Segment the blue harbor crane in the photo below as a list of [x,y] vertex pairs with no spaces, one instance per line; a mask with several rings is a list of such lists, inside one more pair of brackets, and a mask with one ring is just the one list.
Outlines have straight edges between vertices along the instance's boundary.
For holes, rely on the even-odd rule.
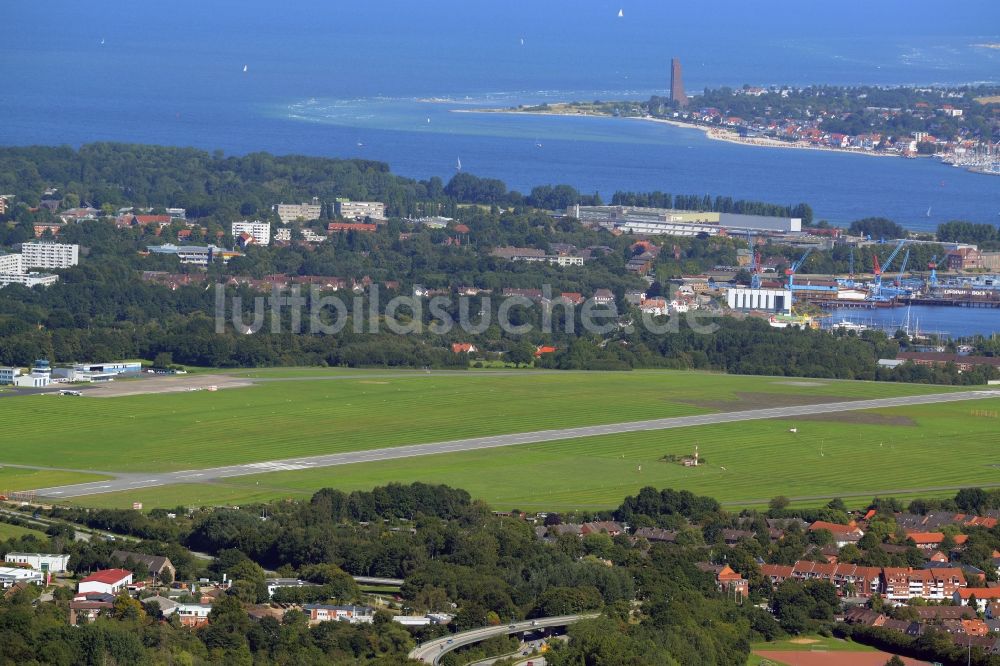
[[904,255],[898,275],[895,281],[895,286],[901,286],[906,270],[910,256],[910,250],[908,247]]
[[937,263],[937,255],[934,255],[928,264],[928,268],[930,269],[929,284],[931,288],[938,288]]
[[871,287],[870,296],[871,300],[889,300],[883,297],[882,290],[882,275],[890,269],[892,263],[898,255],[906,243],[906,239],[901,239],[897,245],[882,265],[880,267],[877,254],[874,257],[874,273],[875,277]]
[[789,291],[791,300],[790,305],[794,305],[794,276],[803,265],[812,252],[813,248],[808,248],[800,258],[799,260],[795,262],[787,269],[785,271],[787,278],[787,288]]

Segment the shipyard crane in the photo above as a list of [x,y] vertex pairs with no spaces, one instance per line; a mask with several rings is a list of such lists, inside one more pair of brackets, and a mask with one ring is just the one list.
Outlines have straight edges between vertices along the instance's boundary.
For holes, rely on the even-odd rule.
[[937,254],[928,263],[928,268],[930,269],[929,284],[930,288],[935,288],[938,286],[937,267]]
[[792,289],[794,282],[794,276],[802,266],[812,252],[813,248],[808,248],[802,256],[787,269],[785,271],[787,278],[788,289]]
[[752,233],[750,229],[745,229],[746,233],[750,255],[751,288],[756,290],[761,288],[761,258],[759,252],[756,251]]
[[870,298],[876,299],[880,296],[881,288],[881,281],[882,269],[877,254],[873,254],[873,280],[871,284],[869,294]]
[[898,287],[902,285],[902,281],[907,267],[910,256],[910,250],[911,249],[907,248],[902,261],[900,269],[894,284]]
[[794,276],[803,265],[812,252],[813,248],[809,247],[804,253],[799,260],[795,262],[787,269],[785,271],[787,278],[787,288],[790,293],[790,305],[794,305]]
[[873,255],[873,269],[874,279],[871,292],[872,297],[877,299],[881,296],[882,288],[882,277],[883,273],[889,270],[893,262],[907,241],[903,238],[897,245],[884,263],[880,265],[877,254]]
[[852,247],[849,254],[849,267],[848,276],[845,278],[837,278],[838,285],[842,287],[855,288],[855,255]]

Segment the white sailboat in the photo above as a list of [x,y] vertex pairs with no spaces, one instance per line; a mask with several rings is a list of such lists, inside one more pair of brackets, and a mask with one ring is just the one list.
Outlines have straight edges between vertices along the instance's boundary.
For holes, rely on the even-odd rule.
[[249,72],[248,71],[248,65],[244,65],[242,71],[245,73]]
[[623,18],[623,9],[620,9],[617,16],[619,17],[617,18]]
[[100,45],[105,45],[105,40],[103,37],[100,42]]
[[926,217],[931,217],[931,215],[932,207],[929,206],[926,212]]
[[461,171],[462,169],[462,164],[460,158],[461,157],[457,158],[457,162],[456,169],[457,171]]

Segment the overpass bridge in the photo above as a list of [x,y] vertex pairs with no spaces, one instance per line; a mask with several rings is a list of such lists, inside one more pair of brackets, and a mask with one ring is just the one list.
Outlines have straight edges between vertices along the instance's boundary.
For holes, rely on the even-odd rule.
[[474,644],[493,637],[516,634],[542,629],[568,626],[581,620],[597,617],[600,613],[587,613],[575,615],[541,618],[470,630],[447,636],[420,644],[409,653],[409,658],[435,665],[439,664],[441,657],[446,654],[459,648]]

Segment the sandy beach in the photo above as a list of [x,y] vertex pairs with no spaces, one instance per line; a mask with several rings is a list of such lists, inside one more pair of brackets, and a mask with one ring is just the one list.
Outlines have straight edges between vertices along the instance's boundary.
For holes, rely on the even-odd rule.
[[[901,157],[894,153],[883,153],[854,149],[842,149],[816,145],[803,141],[792,142],[766,137],[742,137],[735,130],[719,127],[715,127],[663,118],[656,118],[648,116],[624,116],[619,119],[643,121],[671,125],[676,127],[702,131],[709,139],[748,146],[787,149],[806,150],[877,157]],[[489,113],[521,115],[610,118],[614,117],[607,114],[579,110],[575,111],[566,110],[572,108],[562,104],[552,104],[555,109],[546,111],[531,111],[515,109],[451,109],[455,113]]]
[[708,126],[667,119],[647,117],[628,117],[632,119],[665,124],[683,128],[699,130],[705,133],[709,139],[744,145],[773,148],[811,150],[834,153],[840,153],[878,157],[901,157],[894,153],[879,153],[871,151],[852,149],[841,149],[815,145],[807,142],[792,142],[766,137],[742,137],[734,130],[726,128]]

